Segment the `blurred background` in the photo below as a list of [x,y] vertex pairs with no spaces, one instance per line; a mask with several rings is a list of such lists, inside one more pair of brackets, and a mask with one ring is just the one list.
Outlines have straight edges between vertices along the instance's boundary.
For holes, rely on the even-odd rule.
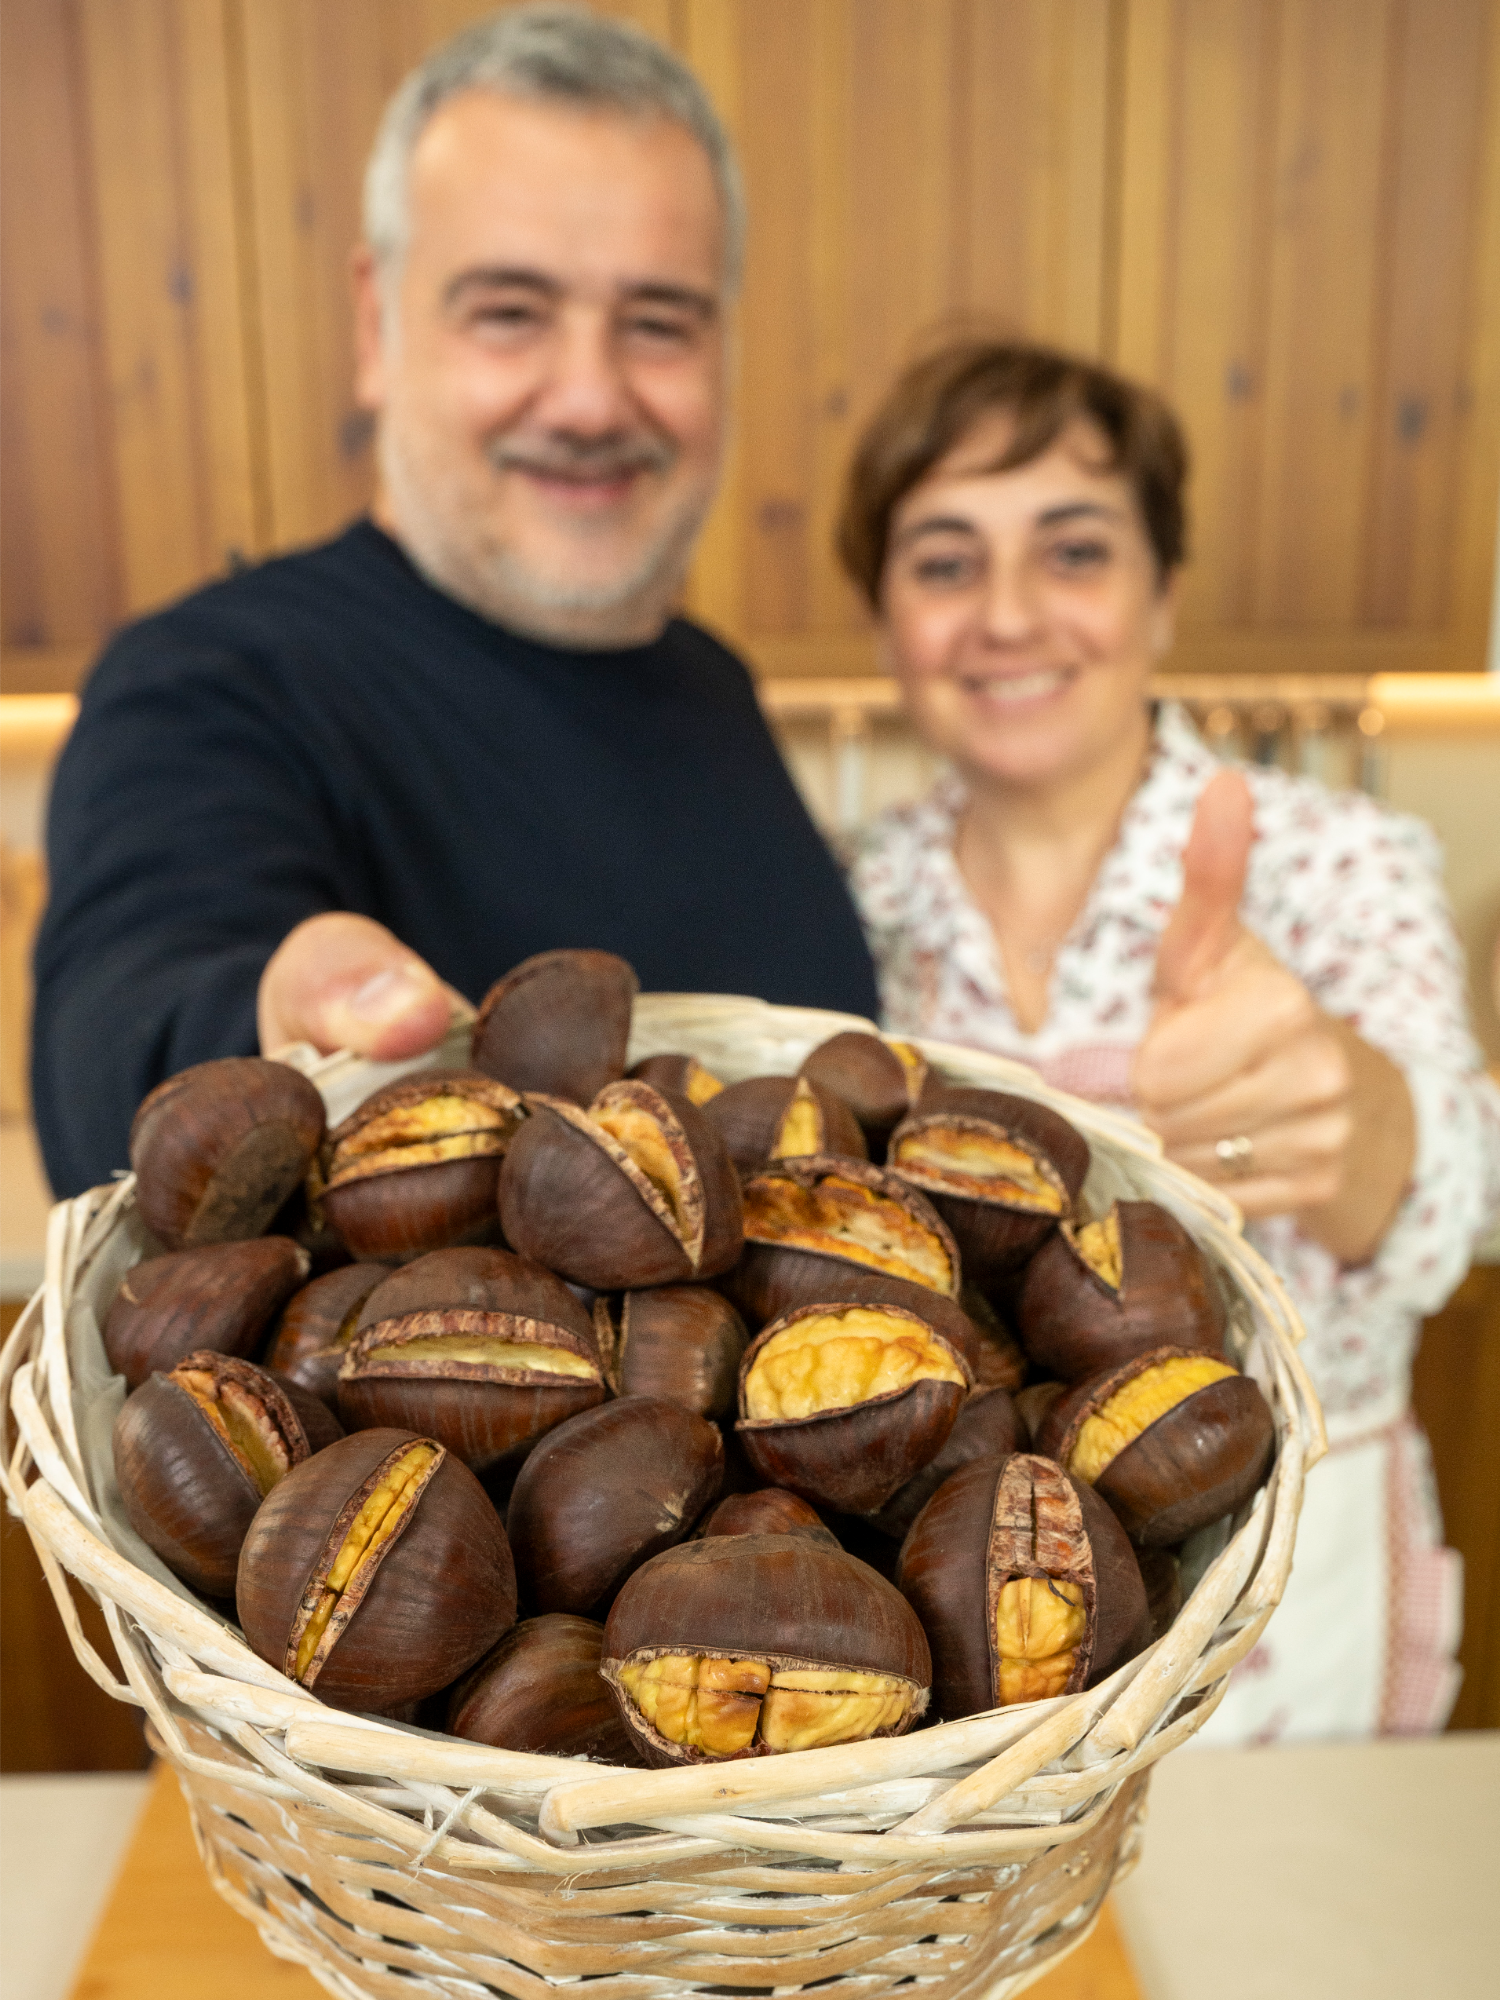
[[[691,580],[691,609],[751,659],[798,782],[832,834],[928,782],[829,543],[841,477],[858,428],[900,362],[955,329],[1023,332],[1099,356],[1163,388],[1184,418],[1194,453],[1192,550],[1178,644],[1163,676],[1222,750],[1368,788],[1430,819],[1441,835],[1488,1058],[1500,1062],[1491,968],[1500,932],[1500,677],[1494,616],[1500,453],[1500,7],[1492,0],[642,0],[610,7],[684,52],[708,84],[740,144],[751,208],[736,447]],[[368,424],[352,404],[347,269],[364,157],[384,98],[426,48],[492,7],[460,0],[6,0],[0,16],[0,362],[0,584],[3,957],[0,961],[0,1285],[6,1326],[40,1276],[47,1195],[31,1143],[26,1094],[29,938],[45,894],[41,836],[48,774],[90,662],[113,627],[236,565],[330,534],[366,504],[372,477]],[[1454,1726],[1500,1725],[1500,1263],[1482,1262],[1427,1333],[1417,1382],[1450,1534],[1467,1561],[1465,1677]],[[123,1769],[144,1757],[133,1712],[113,1706],[77,1670],[20,1527],[5,1524],[3,1770]]]

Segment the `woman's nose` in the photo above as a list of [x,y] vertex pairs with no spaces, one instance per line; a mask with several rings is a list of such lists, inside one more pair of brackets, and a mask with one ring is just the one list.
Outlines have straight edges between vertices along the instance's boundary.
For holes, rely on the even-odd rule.
[[987,636],[998,643],[1013,644],[1033,635],[1040,621],[1040,598],[1035,579],[1023,563],[994,559],[990,566],[982,610],[983,625]]

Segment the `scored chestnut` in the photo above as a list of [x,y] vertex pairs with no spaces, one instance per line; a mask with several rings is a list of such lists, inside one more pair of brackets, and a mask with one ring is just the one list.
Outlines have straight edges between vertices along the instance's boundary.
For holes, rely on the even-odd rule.
[[626,1052],[638,979],[627,962],[608,952],[585,949],[562,949],[540,953],[523,961],[493,985],[482,1001],[474,1024],[471,1059],[475,1067],[522,1093],[540,1093],[587,1105],[605,1086],[624,1077]]
[[1128,1200],[1113,1203],[1105,1216],[1090,1222],[1064,1222],[1033,1256],[1020,1283],[1016,1304],[1017,1323],[1025,1349],[1037,1367],[1073,1383],[1156,1347],[1171,1346],[1223,1351],[1225,1304],[1206,1259],[1184,1227],[1157,1202]]
[[332,1409],[336,1409],[338,1372],[367,1296],[392,1273],[384,1264],[347,1264],[316,1277],[293,1294],[284,1307],[265,1358],[266,1366],[321,1398]]
[[913,1044],[899,1040],[888,1040],[866,1031],[845,1031],[818,1045],[804,1060],[799,1073],[811,1083],[828,1088],[847,1104],[864,1132],[871,1157],[884,1160],[889,1135],[896,1125],[917,1107],[929,1076],[927,1061]]
[[135,1113],[129,1137],[129,1159],[136,1176],[136,1203],[146,1224],[169,1250],[258,1237],[304,1179],[323,1139],[326,1117],[321,1096],[304,1075],[280,1062],[259,1058],[224,1058],[195,1065],[165,1080],[148,1094]]
[[891,1584],[844,1551],[803,1537],[776,1534],[709,1537],[666,1551],[637,1571],[617,1597],[606,1625],[602,1673],[616,1691],[622,1715],[653,1765],[693,1763],[818,1747],[904,1733],[925,1713],[931,1676],[930,1650],[917,1617]]
[[343,1437],[295,1468],[269,1493],[252,1522],[239,1557],[236,1603],[246,1638],[261,1658],[333,1706],[387,1712],[426,1698],[451,1684],[491,1648],[516,1619],[515,1577],[505,1530],[476,1476],[436,1440],[397,1430],[376,1429]]
[[844,1514],[873,1514],[940,1450],[974,1381],[971,1356],[905,1308],[836,1303],[803,1307],[766,1327],[750,1345],[741,1367],[737,1435],[752,1463],[767,1480]]
[[516,1092],[475,1070],[432,1069],[400,1079],[376,1091],[330,1132],[323,1148],[321,1209],[356,1258],[395,1261],[457,1244],[493,1238],[498,1232],[497,1190],[501,1159],[524,1114]]
[[985,1089],[946,1087],[925,1092],[921,1105],[892,1132],[888,1150],[888,1167],[926,1195],[954,1233],[969,1280],[987,1287],[1022,1265],[1071,1209],[1086,1176],[1090,1157],[1086,1141],[1062,1116],[1029,1099]]
[[500,1174],[499,1203],[505,1237],[516,1249],[573,1281],[599,1291],[625,1290],[716,1277],[735,1264],[743,1244],[739,1182],[717,1129],[697,1106],[640,1082],[621,1081],[605,1087],[585,1111],[563,1099],[537,1095],[527,1099],[530,1114],[509,1148]]
[[810,1155],[834,1155],[865,1159],[868,1149],[855,1115],[832,1090],[803,1076],[757,1076],[725,1087],[710,1100],[707,1113],[722,1133],[731,1158],[742,1176],[754,1176],[769,1160]]
[[607,1294],[594,1301],[594,1325],[610,1386],[619,1397],[646,1395],[666,1398],[716,1422],[733,1414],[740,1363],[748,1338],[743,1321],[728,1300],[707,1286],[667,1286],[622,1294],[616,1307]]
[[309,1255],[287,1237],[264,1237],[241,1242],[205,1245],[142,1261],[128,1271],[106,1315],[102,1335],[110,1363],[134,1391],[154,1372],[168,1370],[189,1353],[207,1348],[246,1357],[255,1351],[275,1314],[308,1277]]
[[715,1505],[698,1530],[699,1537],[758,1534],[791,1534],[839,1547],[838,1537],[823,1524],[815,1509],[798,1496],[782,1488],[765,1488],[730,1495]]
[[931,1495],[961,1466],[981,1457],[1003,1457],[1025,1447],[1029,1440],[1026,1427],[1010,1394],[1002,1387],[977,1386],[962,1404],[948,1437],[935,1456],[898,1489],[872,1519],[872,1525],[891,1538],[901,1540]]
[[233,1596],[239,1552],[251,1522],[264,1497],[295,1466],[344,1433],[318,1399],[238,1357],[208,1350],[190,1353],[167,1373],[154,1374],[121,1408],[113,1429],[113,1464],[127,1515],[139,1534],[177,1576],[202,1595],[219,1599]]
[[720,1434],[712,1424],[677,1404],[654,1397],[624,1398],[572,1418],[549,1433],[532,1452],[518,1475],[507,1515],[522,1597],[528,1610],[602,1613],[628,1575],[652,1556],[685,1537],[721,1490],[724,1453]]
[[744,1186],[745,1252],[729,1286],[740,1308],[757,1325],[794,1305],[818,1303],[842,1296],[837,1286],[853,1272],[900,1282],[956,1301],[962,1284],[958,1250],[946,1225],[922,1196],[892,1173],[854,1160],[814,1156],[774,1162]]
[[1037,1436],[1037,1448],[1058,1460],[1108,1502],[1133,1540],[1148,1546],[1169,1546],[1243,1505],[1263,1481],[1274,1453],[1274,1422],[1260,1388],[1226,1359],[1191,1349],[1164,1347],[1139,1355],[1076,1386],[1050,1406]]
[[604,1401],[606,1391],[591,1317],[562,1281],[540,1265],[508,1251],[473,1246],[433,1252],[391,1273],[366,1299],[341,1364],[337,1396],[341,1418],[351,1430],[393,1425],[435,1437],[476,1472],[516,1459],[557,1424]]
[[629,1080],[642,1081],[668,1093],[686,1096],[692,1103],[701,1107],[726,1086],[693,1055],[682,1052],[668,1052],[644,1058],[630,1068],[627,1074]]
[[644,1759],[623,1722],[612,1691],[599,1672],[604,1626],[574,1614],[551,1613],[519,1622],[459,1683],[449,1699],[446,1726],[450,1734],[512,1751],[564,1757],[583,1757],[626,1766],[639,1766]]
[[951,1475],[921,1510],[901,1547],[896,1581],[919,1615],[933,1649],[935,1706],[943,1720],[1086,1689],[1142,1648],[1148,1637],[1147,1598],[1135,1557],[1120,1525],[1095,1494],[1048,1458],[1021,1452],[1004,1459],[978,1458]]

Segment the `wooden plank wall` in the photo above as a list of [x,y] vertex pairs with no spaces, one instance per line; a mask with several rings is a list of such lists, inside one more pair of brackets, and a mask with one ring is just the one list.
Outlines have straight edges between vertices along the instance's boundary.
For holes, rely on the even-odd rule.
[[[869,628],[828,547],[841,475],[858,428],[895,367],[945,329],[1008,329],[1098,353],[1162,385],[1182,409],[1194,443],[1196,534],[1177,663],[1189,671],[1469,669],[1483,665],[1500,479],[1500,0],[638,0],[612,7],[684,51],[711,87],[742,147],[752,213],[736,450],[692,580],[692,604],[772,673],[869,672]],[[6,0],[3,35],[3,432],[0,633],[14,690],[68,685],[111,625],[237,562],[330,533],[366,502],[371,478],[368,426],[351,404],[347,277],[363,159],[385,96],[424,49],[487,9],[482,0]]]

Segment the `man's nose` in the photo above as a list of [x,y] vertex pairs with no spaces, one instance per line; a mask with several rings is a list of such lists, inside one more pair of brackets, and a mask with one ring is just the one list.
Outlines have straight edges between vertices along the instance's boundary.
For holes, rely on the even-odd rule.
[[607,314],[588,311],[562,313],[534,414],[549,428],[582,436],[603,435],[631,427],[637,418]]

